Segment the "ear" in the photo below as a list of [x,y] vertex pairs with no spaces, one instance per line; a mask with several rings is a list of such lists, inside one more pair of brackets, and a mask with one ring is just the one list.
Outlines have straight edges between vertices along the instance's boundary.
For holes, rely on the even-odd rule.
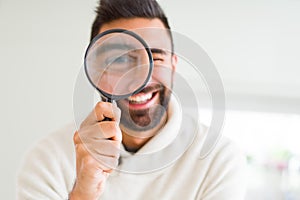
[[178,60],[178,58],[176,54],[173,54],[171,59],[172,69],[173,70],[175,71],[177,66]]

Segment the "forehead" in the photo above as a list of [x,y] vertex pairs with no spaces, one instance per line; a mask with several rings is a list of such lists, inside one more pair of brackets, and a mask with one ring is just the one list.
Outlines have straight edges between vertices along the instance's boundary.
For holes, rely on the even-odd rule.
[[157,18],[152,19],[142,18],[134,18],[130,19],[121,19],[115,20],[111,22],[103,24],[99,32],[100,33],[112,29],[124,29],[132,31],[138,34],[139,35],[146,41],[150,48],[163,49],[167,51],[172,51],[171,46],[171,39],[167,30],[161,20]]

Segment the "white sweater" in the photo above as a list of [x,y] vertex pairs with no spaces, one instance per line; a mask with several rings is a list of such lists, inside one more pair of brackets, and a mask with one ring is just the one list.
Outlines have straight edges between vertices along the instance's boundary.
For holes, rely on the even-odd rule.
[[[194,135],[195,129],[193,129],[193,120],[185,117],[182,122],[180,111],[173,102],[168,113],[168,122],[162,130],[135,154],[131,154],[125,151],[121,151],[120,166],[109,177],[106,184],[105,191],[100,199],[116,200],[120,199],[141,200],[141,199],[184,200],[200,199],[205,200],[240,200],[244,198],[245,186],[244,167],[245,161],[244,157],[236,147],[226,137],[221,137],[217,144],[208,156],[204,158],[200,158],[200,154],[201,148],[206,136],[207,129],[201,126]],[[25,157],[23,165],[20,169],[17,186],[17,195],[20,200],[26,199],[31,200],[51,200],[68,199],[68,195],[71,191],[76,178],[75,157],[74,147],[72,138],[76,129],[74,125],[70,125],[55,133],[50,135],[38,143]]]

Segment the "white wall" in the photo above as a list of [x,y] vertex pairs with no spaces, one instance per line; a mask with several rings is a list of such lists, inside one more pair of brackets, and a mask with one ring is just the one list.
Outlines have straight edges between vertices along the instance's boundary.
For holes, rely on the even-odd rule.
[[[1,199],[13,199],[16,170],[24,151],[35,141],[39,138],[73,119],[72,100],[73,85],[78,71],[82,64],[83,54],[88,43],[91,24],[94,16],[93,10],[96,5],[96,0],[83,1],[75,0],[29,0],[25,1],[17,0],[0,0],[0,58],[1,123],[2,127],[1,136]],[[197,42],[205,49],[216,65],[224,81],[229,108],[271,111],[293,112],[300,113],[300,62],[299,58],[300,46],[300,1],[294,0],[214,1],[204,1],[160,0],[170,19],[173,29],[190,37]]]
[[228,106],[232,108],[264,109],[270,111],[275,111],[300,112],[300,61],[299,57],[300,53],[300,11],[300,1],[292,0],[259,0],[249,1],[245,0],[237,1],[233,0],[221,1],[205,1],[201,0],[183,1],[173,1],[163,0],[161,1],[172,21],[172,25],[176,31],[186,34],[196,41],[205,49],[216,65],[223,79],[228,99]]
[[24,151],[30,147],[34,141],[54,130],[73,119],[72,102],[73,87],[77,73],[82,64],[83,55],[89,40],[89,34],[92,20],[93,20],[96,1],[61,0],[0,0],[0,60],[1,64],[0,73],[1,81],[0,88],[1,94],[0,117],[2,130],[1,135],[1,163],[0,167],[1,179],[1,199],[13,199],[15,184],[15,175]]

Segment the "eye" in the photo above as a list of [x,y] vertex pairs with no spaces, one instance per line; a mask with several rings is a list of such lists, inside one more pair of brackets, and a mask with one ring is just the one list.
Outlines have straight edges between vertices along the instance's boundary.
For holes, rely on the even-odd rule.
[[134,60],[135,59],[127,55],[123,55],[121,56],[108,58],[106,61],[106,64],[110,64],[114,63],[115,64],[119,64],[133,62]]
[[135,65],[136,67],[137,59],[137,58],[133,56],[126,54],[119,56],[113,56],[105,60],[106,67],[109,72],[116,72],[120,73],[121,72],[125,72],[131,70]]
[[159,62],[163,62],[165,60],[163,58],[159,57],[153,57],[153,61]]
[[156,52],[152,54],[153,56],[153,61],[156,62],[164,62],[165,58],[166,57],[162,54],[160,53],[156,53]]

